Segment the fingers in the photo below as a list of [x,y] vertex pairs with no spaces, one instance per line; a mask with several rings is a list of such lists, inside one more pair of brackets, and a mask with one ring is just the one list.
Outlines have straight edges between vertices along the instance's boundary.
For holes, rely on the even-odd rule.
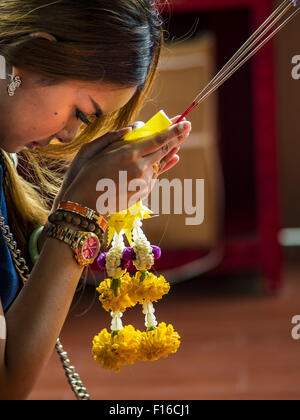
[[188,138],[190,132],[189,130],[183,133],[183,135],[176,138],[168,143],[165,144],[161,149],[156,152],[151,154],[144,158],[148,161],[149,166],[153,166],[154,163],[158,163],[162,161],[163,159],[167,157],[174,147],[178,147],[179,146]]
[[179,155],[175,154],[172,159],[170,159],[166,165],[160,170],[159,175],[160,175],[169,170],[177,164],[180,160],[180,159]]
[[[159,163],[159,170],[157,174],[156,175],[158,176],[165,172],[169,169],[169,165],[172,160],[172,163],[174,158],[180,150],[180,148],[181,147],[177,146],[173,148],[168,155],[163,158]],[[178,160],[179,162],[179,156],[177,156]]]
[[[170,120],[174,123],[176,123],[176,122],[181,116],[182,115],[178,115]],[[181,121],[186,121],[186,120],[185,116],[184,119]]]
[[[172,147],[184,136],[190,132],[191,128],[191,123],[186,121],[170,127],[166,130],[161,133],[146,140],[141,141],[135,144],[135,148],[137,152],[139,157],[144,157],[153,154],[163,148],[165,148],[164,152],[161,157],[161,158],[165,156]],[[170,144],[168,143],[173,142]]]
[[131,127],[127,127],[121,129],[117,131],[110,132],[99,138],[90,143],[89,144],[93,146],[95,150],[100,147],[104,148],[109,145],[115,141],[121,140],[124,135],[133,130],[132,129]]
[[81,158],[83,154],[85,159],[89,159],[95,156],[95,155],[115,142],[121,140],[123,136],[133,129],[131,127],[127,127],[116,131],[107,133],[107,134],[91,142],[84,145],[81,150]]
[[144,126],[145,124],[145,123],[141,121],[138,121],[129,126],[130,128],[131,126],[132,130],[138,129]]

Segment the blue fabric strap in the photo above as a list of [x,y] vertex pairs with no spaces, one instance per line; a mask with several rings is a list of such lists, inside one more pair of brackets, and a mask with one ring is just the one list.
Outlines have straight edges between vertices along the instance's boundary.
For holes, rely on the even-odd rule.
[[[0,232],[0,295],[4,311],[7,309],[16,297],[20,289],[21,285],[19,278],[13,263],[12,257],[9,250],[8,246],[3,236],[2,232]],[[2,216],[5,220],[6,224],[8,224],[7,215],[7,210],[3,186],[3,178],[4,174],[3,167],[3,163],[0,155],[0,208]]]

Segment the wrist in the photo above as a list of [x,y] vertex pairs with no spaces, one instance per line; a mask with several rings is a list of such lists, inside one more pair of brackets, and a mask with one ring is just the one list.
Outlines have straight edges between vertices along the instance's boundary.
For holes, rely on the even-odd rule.
[[[45,243],[47,239],[48,238],[47,233],[50,228],[52,224],[48,221],[45,225],[37,240],[37,250],[39,254],[41,253]],[[73,225],[63,222],[61,223],[67,226],[65,227],[74,227]]]
[[99,255],[101,251],[101,242],[98,237],[94,233],[90,232],[86,232],[79,229],[74,229],[74,226],[70,227],[64,224],[52,224],[46,236],[54,238],[62,242],[64,242],[71,248],[74,257],[77,263],[81,266],[86,266],[92,264],[96,259]]
[[[47,239],[47,232],[51,226],[51,222],[47,221],[42,232],[40,234],[38,238],[37,243],[38,252],[41,253],[42,250],[45,243]],[[61,200],[61,191],[56,197],[52,205],[52,207],[50,213],[50,214],[56,211],[57,208],[60,200]]]
[[45,239],[45,243],[42,251],[41,256],[51,253],[51,255],[55,255],[55,260],[57,257],[56,265],[59,262],[63,263],[67,270],[71,265],[76,271],[77,267],[80,274],[85,267],[81,266],[75,261],[73,252],[70,247],[61,241],[59,241],[49,236]]

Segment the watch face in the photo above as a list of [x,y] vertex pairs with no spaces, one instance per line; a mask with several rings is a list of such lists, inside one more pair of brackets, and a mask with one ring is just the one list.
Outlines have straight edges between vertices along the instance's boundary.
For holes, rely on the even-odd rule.
[[100,251],[101,246],[98,238],[96,235],[92,235],[86,239],[82,247],[81,252],[84,259],[84,260],[89,261],[93,261],[98,255]]

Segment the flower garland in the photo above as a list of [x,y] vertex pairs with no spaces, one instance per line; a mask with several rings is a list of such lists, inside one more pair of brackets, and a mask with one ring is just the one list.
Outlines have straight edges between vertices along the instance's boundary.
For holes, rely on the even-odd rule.
[[[102,307],[112,316],[111,333],[105,327],[93,340],[92,353],[95,360],[104,368],[119,372],[122,366],[133,364],[136,360],[145,361],[153,361],[177,352],[180,345],[180,337],[171,324],[157,323],[153,302],[157,302],[170,291],[170,285],[162,275],[158,277],[149,271],[153,266],[155,261],[161,257],[161,251],[159,247],[150,244],[142,230],[142,220],[150,218],[151,211],[143,205],[141,201],[125,211],[111,215],[108,224],[108,245],[112,245],[107,253],[103,253],[98,257],[97,262],[99,269],[106,270],[108,278],[101,282],[97,289]],[[122,321],[123,313],[129,308],[142,304],[146,330],[142,332],[130,325],[123,327]],[[127,270],[131,262],[137,270],[134,276],[130,276]],[[128,241],[131,247],[125,247],[124,234]]]

